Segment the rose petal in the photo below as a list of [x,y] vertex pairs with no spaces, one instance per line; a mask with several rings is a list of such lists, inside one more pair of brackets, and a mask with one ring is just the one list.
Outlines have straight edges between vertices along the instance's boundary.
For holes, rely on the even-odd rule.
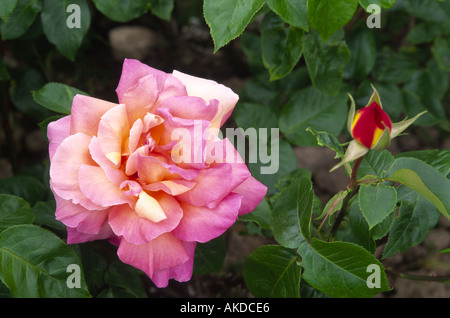
[[54,154],[56,150],[62,142],[65,139],[70,136],[70,128],[71,116],[66,116],[58,120],[52,122],[48,124],[47,129],[47,135],[49,142],[49,153],[50,161],[52,161]]
[[189,241],[206,242],[221,235],[231,226],[236,222],[241,204],[242,197],[240,194],[232,193],[225,197],[216,208],[212,209],[205,207],[199,207],[183,202],[180,203],[181,207],[183,210],[183,217],[177,227],[172,232],[178,239],[185,241]]
[[100,210],[88,210],[82,207],[81,205],[72,203],[70,200],[65,200],[56,195],[55,194],[56,206],[55,216],[58,221],[63,223],[67,226],[73,228],[78,228],[78,230],[84,233],[93,234],[97,234],[99,233],[107,218],[108,214],[108,209]]
[[123,205],[112,207],[109,213],[109,223],[117,236],[122,236],[129,242],[135,244],[143,244],[150,241],[159,235],[163,233],[172,231],[178,224],[183,214],[183,212],[179,204],[173,197],[163,193],[152,193],[152,195],[158,202],[167,218],[156,223],[142,217],[139,217],[135,210],[131,208],[127,205]]
[[127,117],[127,111],[125,105],[120,104],[106,112],[101,119],[98,128],[98,137],[102,151],[105,155],[116,167],[120,167],[122,153],[126,153],[129,149],[128,144],[128,138],[130,129]]
[[71,134],[82,133],[91,136],[97,135],[98,127],[100,119],[105,112],[114,107],[118,105],[99,99],[83,95],[77,94],[73,99],[71,111],[71,121],[70,130]]
[[220,128],[224,122],[228,119],[238,100],[239,96],[233,92],[230,88],[211,80],[201,78],[185,74],[175,70],[172,75],[177,78],[185,85],[189,96],[195,96],[203,98],[206,102],[215,99],[219,100],[218,111],[211,123],[211,127]]
[[88,147],[90,142],[90,137],[82,133],[78,133],[65,139],[56,150],[50,168],[50,180],[53,192],[62,198],[67,200],[71,200],[76,204],[80,204],[84,207],[90,210],[97,210],[102,208],[87,198],[80,190],[78,178],[80,167],[85,164],[90,165],[95,165],[95,164],[90,155]]
[[125,203],[132,204],[131,197],[125,195],[123,191],[119,188],[121,183],[126,179],[118,180],[117,184],[110,181],[103,170],[99,166],[86,165],[82,165],[79,170],[79,186],[83,194],[89,199],[96,204],[103,207],[108,207]]
[[239,194],[243,196],[240,209],[239,210],[239,215],[247,214],[253,211],[265,197],[267,191],[267,187],[253,177],[251,176],[244,181],[231,192]]
[[168,269],[159,270],[155,270],[153,275],[152,280],[158,288],[162,288],[167,287],[169,279],[174,279],[180,282],[185,282],[190,280],[192,276],[196,242],[188,242],[182,241],[183,244],[190,259],[180,265],[172,267]]
[[125,263],[140,269],[146,273],[151,278],[153,278],[155,272],[172,268],[181,265],[189,260],[189,256],[182,242],[175,237],[170,233],[165,233],[144,244],[136,245],[122,238],[117,252],[121,261]]

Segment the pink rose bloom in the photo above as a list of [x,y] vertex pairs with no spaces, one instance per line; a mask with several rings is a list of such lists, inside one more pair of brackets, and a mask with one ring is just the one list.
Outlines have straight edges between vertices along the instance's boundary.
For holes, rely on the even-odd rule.
[[217,137],[218,130],[232,113],[238,97],[232,90],[213,81],[199,78],[175,71],[170,75],[136,61],[127,59],[124,63],[120,81],[116,90],[119,104],[77,94],[73,100],[71,114],[48,125],[50,168],[50,184],[57,203],[56,218],[67,226],[68,243],[73,244],[102,239],[108,239],[118,245],[117,255],[123,262],[143,270],[158,287],[166,287],[170,278],[187,282],[192,276],[194,251],[197,242],[206,242],[219,236],[233,225],[239,215],[251,212],[265,196],[267,188],[252,177],[247,167],[229,141]]

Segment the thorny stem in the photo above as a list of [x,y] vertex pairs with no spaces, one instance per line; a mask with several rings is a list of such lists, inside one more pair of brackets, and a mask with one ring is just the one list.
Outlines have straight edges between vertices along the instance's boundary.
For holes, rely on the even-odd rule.
[[357,184],[357,172],[362,161],[364,157],[363,156],[355,160],[351,175],[350,182],[348,187],[350,191],[344,199],[341,210],[339,211],[331,230],[328,239],[330,242],[331,237],[335,234],[339,227],[348,209],[348,206],[351,199],[358,191],[359,187]]

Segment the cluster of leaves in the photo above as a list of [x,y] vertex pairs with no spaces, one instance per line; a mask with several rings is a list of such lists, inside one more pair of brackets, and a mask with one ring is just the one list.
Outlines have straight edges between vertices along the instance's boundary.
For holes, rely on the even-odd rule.
[[[370,97],[372,83],[380,93],[384,108],[395,122],[425,110],[429,112],[415,123],[421,127],[437,126],[445,137],[450,129],[449,109],[444,106],[448,96],[450,3],[432,0],[402,1],[322,1],[212,1],[204,0],[204,14],[217,50],[238,37],[254,75],[247,83],[240,95],[241,99],[234,115],[237,125],[243,128],[279,128],[283,135],[280,141],[280,169],[275,175],[260,174],[261,163],[249,163],[251,172],[269,187],[268,196],[254,212],[240,220],[256,223],[260,234],[273,236],[279,245],[261,246],[246,259],[243,275],[250,291],[257,297],[297,297],[301,296],[372,297],[390,288],[381,262],[397,253],[402,253],[422,242],[441,216],[449,219],[450,203],[448,196],[450,189],[450,151],[435,149],[402,153],[394,157],[387,151],[367,153],[359,168],[356,189],[344,189],[322,204],[315,194],[310,170],[298,169],[292,146],[325,146],[335,151],[337,160],[344,155],[344,146],[337,137],[351,138],[344,129],[347,118],[348,102],[347,93],[351,93],[359,106],[365,105]],[[380,29],[370,29],[365,21],[372,12],[365,12],[370,4],[378,4],[382,10]],[[367,270],[372,263],[381,267],[379,288],[368,288],[367,281],[370,274]],[[374,256],[377,246],[383,246],[381,261]],[[339,224],[337,214],[349,221],[334,228],[333,224]],[[349,165],[346,172],[352,173]]]
[[[338,159],[345,151],[337,136],[349,137],[344,130],[348,107],[347,93],[352,93],[358,105],[364,105],[371,93],[371,82],[380,93],[384,107],[394,121],[428,110],[416,123],[420,126],[435,126],[445,133],[450,132],[449,111],[444,102],[448,97],[450,2],[434,0],[302,0],[298,1],[258,0],[204,0],[204,17],[210,28],[216,51],[238,37],[253,75],[240,93],[240,100],[233,115],[236,124],[243,128],[279,128],[282,134],[279,144],[279,168],[276,174],[261,174],[262,162],[248,163],[252,174],[269,187],[267,196],[252,214],[241,217],[249,231],[274,238],[278,244],[259,247],[245,261],[243,272],[248,289],[257,297],[362,297],[371,297],[390,288],[381,262],[396,253],[401,253],[422,242],[441,216],[449,218],[450,209],[449,194],[450,151],[436,149],[404,153],[394,156],[387,151],[367,153],[359,168],[357,178],[357,190],[344,189],[323,205],[315,194],[311,171],[298,168],[293,146],[325,146],[334,150]],[[33,165],[15,173],[13,177],[0,179],[0,295],[19,297],[146,297],[141,272],[117,261],[115,247],[107,241],[68,246],[65,242],[65,227],[54,218],[55,204],[49,186],[48,159],[45,164]],[[92,13],[97,11],[117,23],[128,22],[150,12],[161,19],[169,19],[174,5],[173,0],[121,0],[121,6],[109,0],[1,0],[0,5],[0,33],[3,41],[15,41],[24,49],[32,39],[43,38],[68,60],[77,63],[79,46],[88,39]],[[30,68],[18,74],[11,72],[0,58],[0,87],[2,94],[9,95],[17,110],[38,120],[45,136],[47,123],[69,113],[74,94],[86,94],[80,87],[51,82],[36,69]],[[220,272],[227,251],[224,236],[196,247],[194,275]],[[381,29],[370,29],[366,26],[367,8],[372,3],[382,6]],[[66,24],[69,4],[78,4],[82,16],[80,28],[69,29]],[[81,270],[81,287],[72,289],[67,286],[69,264],[78,264]],[[367,288],[368,264],[381,267],[379,288]],[[331,225],[341,214],[348,220],[336,230]],[[375,247],[384,244],[381,260],[374,257]],[[41,62],[44,68],[52,62],[48,58]],[[1,98],[2,116],[7,97]]]

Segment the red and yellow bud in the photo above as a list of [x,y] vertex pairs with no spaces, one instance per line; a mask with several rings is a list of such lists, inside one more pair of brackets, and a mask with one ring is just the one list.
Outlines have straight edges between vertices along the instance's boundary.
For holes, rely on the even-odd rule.
[[373,86],[372,87],[374,92],[369,100],[368,104],[364,107],[355,112],[355,103],[353,97],[349,94],[351,104],[348,116],[347,124],[347,128],[353,139],[349,144],[341,162],[331,169],[332,171],[352,161],[365,155],[370,150],[381,150],[386,149],[389,145],[391,140],[401,134],[405,129],[427,111],[423,112],[410,119],[406,119],[397,123],[392,123],[387,113],[383,110],[379,94]]
[[375,100],[371,104],[357,111],[353,119],[351,127],[351,134],[354,139],[362,145],[370,149],[376,148],[381,151],[380,147],[385,148],[389,145],[390,137],[390,133],[392,129],[392,123],[388,115]]

